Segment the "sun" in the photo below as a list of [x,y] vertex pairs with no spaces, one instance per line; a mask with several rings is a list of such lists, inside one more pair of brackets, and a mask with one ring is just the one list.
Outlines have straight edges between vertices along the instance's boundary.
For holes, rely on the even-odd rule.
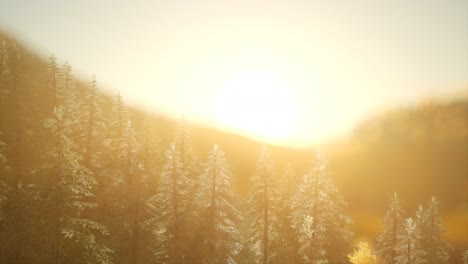
[[258,71],[240,73],[225,81],[218,93],[216,100],[216,120],[218,124],[230,130],[234,130],[260,139],[276,143],[287,141],[295,131],[297,118],[296,99],[292,90],[286,82],[276,75],[271,73]]

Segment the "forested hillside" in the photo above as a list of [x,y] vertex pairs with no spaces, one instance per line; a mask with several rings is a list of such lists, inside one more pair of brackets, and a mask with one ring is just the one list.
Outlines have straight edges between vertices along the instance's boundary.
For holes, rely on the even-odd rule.
[[[358,240],[368,240],[384,264],[405,258],[427,260],[431,263],[461,263],[461,251],[466,249],[468,241],[468,99],[427,103],[404,109],[389,111],[360,124],[348,138],[322,144],[319,152],[306,146],[302,149],[266,145],[245,137],[190,123],[183,119],[173,119],[125,106],[125,94],[106,94],[99,89],[99,76],[80,81],[73,77],[72,62],[58,61],[53,57],[39,57],[25,47],[14,45],[14,40],[2,33],[0,37],[0,133],[0,174],[0,263],[328,263],[346,263]],[[408,256],[405,246],[415,242],[414,255]],[[454,250],[445,244],[445,240],[453,246]]]

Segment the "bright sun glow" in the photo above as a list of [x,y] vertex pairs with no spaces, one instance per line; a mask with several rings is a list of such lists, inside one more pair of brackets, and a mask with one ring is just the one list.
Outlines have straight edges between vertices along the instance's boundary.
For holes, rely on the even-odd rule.
[[246,133],[266,140],[277,141],[287,140],[296,131],[296,125],[297,113],[295,96],[291,89],[285,81],[273,74],[262,72],[247,72],[235,76],[231,79],[226,81],[218,94],[216,104],[216,120],[220,125],[232,130]]

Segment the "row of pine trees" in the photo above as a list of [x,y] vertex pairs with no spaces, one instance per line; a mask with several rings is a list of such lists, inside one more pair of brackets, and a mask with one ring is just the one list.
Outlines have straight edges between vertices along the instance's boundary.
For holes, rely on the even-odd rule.
[[28,78],[23,71],[21,53],[17,47],[3,42],[0,48],[0,90],[3,103],[7,101],[12,110],[5,115],[14,120],[11,135],[0,142],[0,263],[168,263],[172,264],[205,263],[355,263],[403,263],[449,263],[449,247],[443,240],[443,231],[437,202],[434,198],[425,210],[420,206],[415,218],[405,219],[396,194],[384,219],[384,231],[379,238],[376,251],[372,253],[365,243],[353,247],[353,235],[350,229],[351,219],[343,211],[346,204],[332,181],[332,173],[325,159],[319,152],[301,182],[295,184],[292,164],[280,174],[266,145],[260,148],[255,172],[251,178],[250,193],[246,201],[234,192],[231,185],[232,177],[225,155],[220,146],[214,145],[206,158],[202,162],[197,156],[191,144],[190,128],[185,120],[180,121],[172,142],[165,146],[155,135],[150,116],[138,129],[133,125],[120,94],[115,97],[111,111],[104,111],[94,76],[86,89],[77,88],[69,63],[60,66],[52,55],[49,59],[47,88],[52,96],[53,107],[42,120],[46,141],[42,143],[40,162],[33,168],[25,169],[24,162],[29,158],[25,142],[32,140],[27,126],[28,106],[22,99],[25,92],[22,78]]

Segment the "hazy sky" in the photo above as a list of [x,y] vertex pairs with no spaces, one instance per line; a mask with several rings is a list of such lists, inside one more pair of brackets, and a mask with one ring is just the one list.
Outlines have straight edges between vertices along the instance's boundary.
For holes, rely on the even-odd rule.
[[[102,1],[0,0],[0,28],[15,34],[45,56],[54,53],[60,62],[67,60],[73,65],[76,74],[85,79],[95,73],[101,85],[108,89],[120,90],[128,102],[148,106],[172,115],[186,115],[195,122],[212,124],[282,143],[302,145],[344,134],[358,122],[376,111],[391,106],[404,106],[419,99],[455,91],[468,84],[468,0],[386,0],[314,1],[310,0],[266,1],[222,1],[218,0],[204,1]],[[268,119],[262,129],[259,121],[262,117]],[[247,115],[255,109],[259,109],[256,115]],[[278,130],[285,133],[270,133],[264,129],[271,131]],[[237,106],[239,115],[232,116]],[[274,122],[283,124],[275,127]]]

